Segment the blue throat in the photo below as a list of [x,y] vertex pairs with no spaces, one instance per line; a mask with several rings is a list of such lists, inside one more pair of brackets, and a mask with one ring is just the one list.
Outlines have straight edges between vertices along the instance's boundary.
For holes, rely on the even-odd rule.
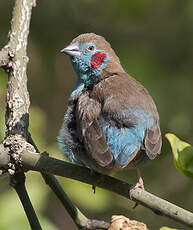
[[70,95],[70,99],[71,101],[74,97],[82,92],[84,88],[90,85],[96,84],[98,81],[98,77],[96,75],[84,74],[77,74],[77,81],[74,89],[73,90]]
[[107,65],[109,61],[109,56],[106,57],[102,65],[99,67],[95,69],[93,69],[91,68],[90,57],[88,57],[83,60],[78,56],[73,56],[75,57],[71,57],[71,62],[74,69],[77,75],[77,80],[76,85],[71,94],[69,99],[71,100],[83,91],[84,88],[90,85],[92,85],[98,83],[99,80],[98,77],[102,72],[103,70]]

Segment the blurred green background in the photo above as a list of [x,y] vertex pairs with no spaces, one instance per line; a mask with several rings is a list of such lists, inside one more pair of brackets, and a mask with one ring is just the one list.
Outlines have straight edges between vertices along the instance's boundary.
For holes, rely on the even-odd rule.
[[[160,116],[163,139],[162,154],[155,160],[147,164],[142,170],[142,175],[145,183],[145,187],[148,191],[189,210],[193,210],[193,181],[178,172],[174,166],[170,148],[164,136],[168,132],[174,133],[182,139],[193,144],[193,45],[193,0],[184,1],[170,0],[165,1],[145,0],[126,1],[110,0],[103,1],[95,0],[60,0],[56,1],[48,0],[37,1],[37,7],[33,9],[31,28],[29,38],[28,55],[30,59],[28,67],[28,87],[31,99],[30,118],[30,130],[34,139],[41,151],[47,151],[53,156],[62,159],[56,140],[63,118],[69,94],[74,86],[76,79],[68,57],[61,54],[60,50],[71,42],[74,37],[85,32],[94,32],[103,36],[109,41],[119,57],[126,71],[142,83],[148,90],[156,102]],[[71,199],[90,218],[109,220],[112,214],[122,214],[130,218],[144,222],[152,230],[156,230],[165,225],[185,230],[191,229],[164,217],[157,216],[149,210],[141,206],[133,210],[134,203],[114,194],[98,188],[94,195],[91,186],[65,178],[58,178]],[[77,229],[60,203],[55,196],[45,184],[38,173],[28,172],[26,181],[28,190],[33,203],[42,224],[43,229],[53,230],[60,229]],[[8,178],[5,174],[0,180],[0,230],[30,229],[24,212],[16,194],[8,185]],[[6,44],[14,0],[1,0],[0,7],[0,47]],[[0,140],[4,137],[4,126],[5,100],[7,77],[3,70],[0,70]],[[116,176],[130,183],[136,183],[136,171],[124,171]]]

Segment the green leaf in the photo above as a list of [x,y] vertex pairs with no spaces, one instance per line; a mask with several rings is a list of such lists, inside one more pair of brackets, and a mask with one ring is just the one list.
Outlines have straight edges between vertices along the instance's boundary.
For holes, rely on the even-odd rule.
[[179,230],[177,229],[171,228],[164,226],[159,229],[161,230]]
[[172,149],[174,160],[175,165],[179,171],[180,171],[187,176],[193,179],[193,147],[189,144],[181,140],[173,134],[168,133],[167,135],[166,133],[166,137],[170,143]]

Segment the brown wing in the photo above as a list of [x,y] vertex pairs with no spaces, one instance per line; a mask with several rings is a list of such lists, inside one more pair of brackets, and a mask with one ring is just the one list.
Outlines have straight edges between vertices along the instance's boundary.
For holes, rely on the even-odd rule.
[[106,140],[106,137],[97,119],[101,112],[101,107],[100,103],[93,99],[89,98],[88,93],[85,92],[85,93],[80,96],[77,103],[76,108],[76,121],[79,138],[84,144],[84,146],[87,151],[90,155],[100,166],[104,167],[110,164],[113,160],[113,155],[110,150],[109,146]]
[[150,159],[154,159],[157,155],[158,154],[160,154],[162,142],[161,133],[160,128],[158,120],[151,129],[147,129],[146,132],[146,134],[144,140],[144,145],[146,153]]

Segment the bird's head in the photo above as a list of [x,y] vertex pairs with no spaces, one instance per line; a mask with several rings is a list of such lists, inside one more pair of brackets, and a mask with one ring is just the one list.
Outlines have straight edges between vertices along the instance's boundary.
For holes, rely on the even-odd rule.
[[68,46],[61,50],[61,52],[70,55],[72,64],[79,78],[89,84],[102,79],[103,77],[103,72],[122,72],[123,70],[121,66],[120,62],[110,45],[102,36],[97,35],[93,33],[86,33],[80,35],[74,39],[72,41]]

